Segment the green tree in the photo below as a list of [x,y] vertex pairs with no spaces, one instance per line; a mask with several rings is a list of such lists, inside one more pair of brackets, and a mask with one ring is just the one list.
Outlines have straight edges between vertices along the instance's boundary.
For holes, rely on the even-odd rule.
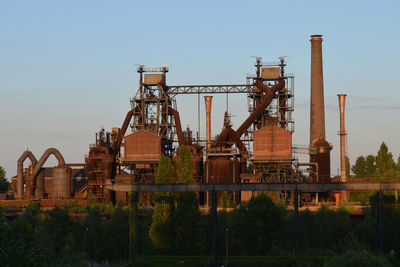
[[[173,237],[172,216],[173,211],[174,207],[173,199],[171,193],[155,193],[155,204],[152,223],[149,232],[149,236],[155,248],[164,250],[168,250],[171,246],[171,241]],[[156,183],[173,183],[175,179],[174,174],[174,169],[170,158],[164,155],[162,155],[159,161],[156,176]]]
[[157,169],[156,178],[155,182],[158,183],[173,183],[175,179],[174,172],[174,168],[173,166],[170,158],[164,155],[162,155],[159,161]]
[[353,165],[351,169],[353,173],[354,173],[356,177],[365,177],[366,175],[366,161],[364,157],[363,156],[359,156],[356,160],[355,164]]
[[0,193],[4,193],[7,192],[10,187],[10,184],[5,177],[6,177],[6,172],[2,166],[0,166]]
[[388,151],[388,149],[387,145],[383,142],[382,142],[376,158],[376,179],[380,181],[387,179],[391,179],[394,178],[395,174],[395,164],[393,160],[393,156],[391,152]]
[[178,183],[185,183],[189,184],[194,182],[192,170],[191,159],[191,152],[189,148],[183,145],[179,147],[178,157],[177,166]]
[[397,162],[395,168],[396,173],[395,176],[397,179],[400,179],[400,154],[397,160]]
[[[198,198],[194,192],[183,192],[178,194],[176,210],[174,218],[175,234],[175,250],[180,253],[188,255],[189,254],[199,254],[203,252],[205,248],[205,234],[201,222]],[[191,158],[191,152],[189,148],[184,146],[180,146],[178,155],[177,168],[178,183],[187,183],[189,184],[194,182],[192,171]]]
[[372,155],[368,155],[365,159],[365,174],[367,177],[371,177],[375,175],[376,169],[376,157]]
[[40,250],[42,255],[46,258],[53,261],[52,264],[56,265],[57,262],[62,261],[63,257],[69,255],[70,252],[68,244],[69,241],[72,240],[72,235],[70,235],[70,218],[67,210],[59,207],[55,207],[52,209],[47,211],[40,217],[39,222],[37,226],[37,230],[35,231],[33,243]]
[[[275,205],[271,198],[265,193],[259,193],[256,197],[252,197],[249,201],[240,205],[240,208],[236,209],[232,212],[232,224],[229,228],[229,232],[231,237],[231,245],[233,250],[243,255],[266,255],[274,246],[278,246],[284,242],[287,237],[280,235],[280,230],[285,228],[284,223],[288,213],[285,208]],[[288,235],[291,240],[292,235],[288,234]]]
[[350,162],[349,157],[346,156],[345,158],[346,170],[346,177],[350,178]]

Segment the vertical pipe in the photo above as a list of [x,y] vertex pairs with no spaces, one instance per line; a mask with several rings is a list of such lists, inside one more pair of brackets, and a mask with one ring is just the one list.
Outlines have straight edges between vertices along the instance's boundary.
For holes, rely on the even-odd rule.
[[313,141],[313,140],[321,138],[325,140],[325,126],[324,103],[323,71],[322,52],[322,35],[312,35],[310,40],[311,44],[311,98],[310,105],[311,103],[310,116],[310,145]]
[[339,107],[340,111],[340,133],[339,131],[340,139],[340,162],[341,170],[340,181],[342,182],[346,182],[346,144],[345,139],[346,135],[345,126],[345,106],[346,94],[338,94]]
[[207,149],[208,151],[211,147],[211,116],[212,98],[214,97],[210,96],[205,96],[206,114],[206,122],[207,142]]
[[197,140],[197,144],[199,143],[200,137],[200,94],[198,94],[198,125]]

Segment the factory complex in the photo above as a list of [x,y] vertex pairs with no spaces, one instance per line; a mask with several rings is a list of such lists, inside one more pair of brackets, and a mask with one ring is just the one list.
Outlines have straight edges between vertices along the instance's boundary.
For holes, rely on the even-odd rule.
[[[139,87],[136,94],[130,101],[131,107],[128,111],[122,125],[109,130],[101,129],[95,136],[95,143],[90,146],[83,164],[67,164],[57,148],[48,148],[39,159],[30,151],[25,151],[17,161],[17,175],[13,177],[11,189],[0,198],[0,205],[17,206],[25,206],[31,201],[37,201],[42,206],[50,207],[73,201],[84,205],[89,197],[101,203],[129,204],[129,188],[135,185],[154,184],[160,158],[164,155],[170,157],[175,166],[181,148],[185,145],[191,152],[191,162],[193,178],[196,185],[237,184],[312,184],[345,183],[352,182],[346,177],[345,150],[345,94],[338,94],[340,111],[341,173],[340,178],[331,179],[330,154],[332,146],[326,138],[325,128],[322,41],[322,35],[312,35],[310,40],[311,44],[311,67],[310,136],[309,145],[293,146],[294,122],[292,114],[294,110],[294,75],[285,72],[286,65],[285,58],[281,57],[278,62],[266,63],[256,57],[254,73],[246,76],[244,84],[202,85],[169,85],[167,82],[168,66],[151,68],[140,65],[137,70],[139,77]],[[232,126],[227,102],[222,131],[214,138],[211,133],[213,94],[225,94],[227,98],[231,94],[240,94],[247,99],[249,116],[239,125]],[[285,190],[275,190],[271,194],[274,201],[283,200],[289,204],[295,199],[300,199],[301,203],[339,202],[348,199],[348,192],[335,190],[331,191],[310,189],[297,191]],[[180,118],[177,100],[177,95],[198,95],[198,114],[193,114],[193,120],[198,119],[198,128],[196,132],[189,128],[183,129]],[[248,200],[258,192],[237,190],[229,192],[228,196],[235,205]],[[154,203],[154,192],[139,192],[138,203],[140,207],[152,207]],[[200,137],[200,105],[206,105],[206,137]],[[209,191],[197,191],[200,205],[210,206],[212,196]],[[52,168],[42,167],[51,155],[55,156],[59,164]],[[294,154],[309,154],[309,162],[300,162]],[[31,163],[28,168],[23,167],[26,159]],[[220,192],[216,198],[221,198]]]

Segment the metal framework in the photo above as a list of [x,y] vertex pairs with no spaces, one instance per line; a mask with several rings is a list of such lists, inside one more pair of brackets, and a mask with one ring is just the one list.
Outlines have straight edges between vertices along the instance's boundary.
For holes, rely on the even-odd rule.
[[[167,92],[167,88],[165,85],[165,76],[168,69],[164,67],[162,68],[145,68],[141,66],[137,69],[140,74],[140,86],[135,96],[131,101],[131,107],[134,112],[131,127],[133,132],[141,130],[147,130],[161,136],[163,152],[168,155],[172,155],[172,143],[176,134],[174,118],[169,109],[171,108],[176,108],[176,104],[175,100],[172,100]],[[143,72],[162,72],[162,79],[161,83],[155,84],[146,84],[143,80]]]
[[254,173],[259,175],[259,183],[287,183],[294,182],[293,161],[292,159],[278,159],[276,160],[252,160],[254,167]]
[[181,94],[222,94],[243,93],[249,93],[254,91],[254,85],[246,84],[239,84],[235,85],[233,84],[231,85],[178,85],[168,86],[168,94],[173,97],[173,96]]
[[[292,114],[294,110],[294,76],[285,76],[285,87],[277,93],[274,97],[274,99],[265,111],[263,117],[254,122],[254,126],[258,125],[258,128],[272,124],[277,125],[284,129],[294,132],[294,122]],[[259,102],[263,95],[255,86],[253,91],[248,92],[248,110],[250,113],[255,110],[258,102]]]
[[[148,160],[139,160],[137,161],[124,161],[123,166],[127,167],[130,171],[130,185],[134,185],[151,184],[155,183],[155,178],[157,170],[158,161]],[[143,208],[147,207],[153,203],[154,203],[154,194],[149,192],[142,192],[138,194],[138,204]]]
[[295,154],[316,154],[318,149],[315,147],[311,147],[307,145],[293,145],[292,148],[292,153]]

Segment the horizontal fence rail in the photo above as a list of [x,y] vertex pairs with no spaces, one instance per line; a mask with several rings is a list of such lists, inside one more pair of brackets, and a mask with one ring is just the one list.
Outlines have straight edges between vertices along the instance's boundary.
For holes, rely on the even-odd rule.
[[400,182],[388,183],[380,183],[375,183],[262,183],[228,184],[138,184],[131,185],[111,184],[105,185],[108,190],[128,192],[196,192],[219,191],[297,191],[313,192],[324,191],[389,191],[400,190]]

